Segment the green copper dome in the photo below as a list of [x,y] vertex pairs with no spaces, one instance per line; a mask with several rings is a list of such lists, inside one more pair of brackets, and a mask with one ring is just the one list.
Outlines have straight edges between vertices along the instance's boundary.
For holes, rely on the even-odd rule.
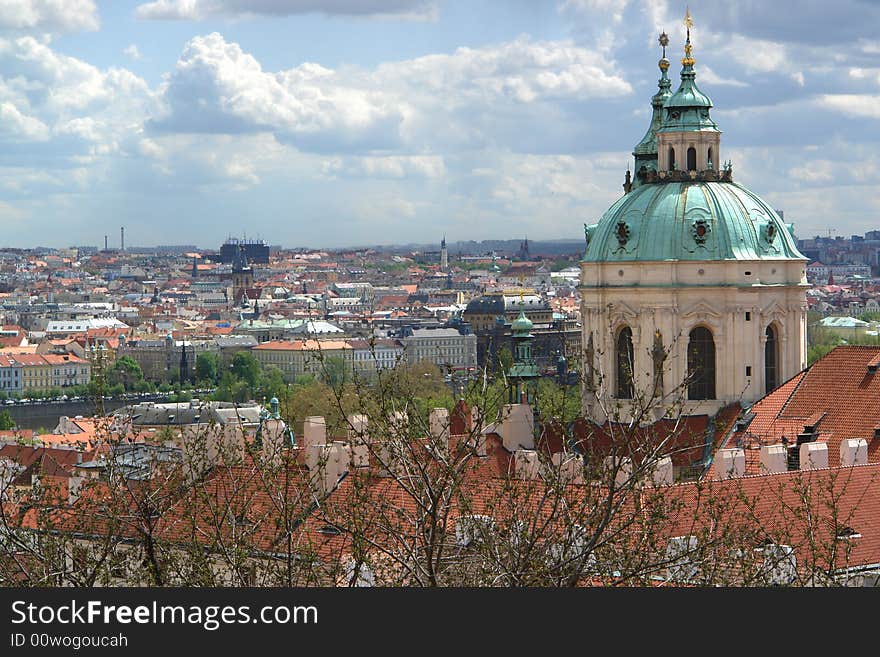
[[512,333],[527,336],[533,327],[533,322],[526,317],[522,308],[518,317],[511,324]]
[[784,223],[775,210],[758,196],[739,184],[731,182],[668,182],[641,185],[619,199],[603,216],[597,224],[586,226],[587,249],[583,260],[587,262],[628,261],[804,259],[797,248],[792,226]]
[[700,91],[695,82],[695,73],[692,67],[686,66],[682,73],[682,82],[679,88],[666,102],[663,109],[664,113],[663,120],[658,132],[709,131],[718,131],[717,125],[710,117],[710,110],[712,106],[712,101]]

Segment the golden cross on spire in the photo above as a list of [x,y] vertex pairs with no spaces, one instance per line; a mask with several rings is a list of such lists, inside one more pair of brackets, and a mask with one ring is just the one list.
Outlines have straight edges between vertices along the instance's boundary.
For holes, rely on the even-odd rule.
[[682,64],[686,66],[688,65],[693,66],[694,62],[692,55],[692,47],[690,41],[690,30],[693,25],[693,21],[689,11],[689,6],[686,10],[686,15],[684,19],[684,25],[686,26],[687,34],[686,42],[684,48],[685,52],[685,56],[682,60]]

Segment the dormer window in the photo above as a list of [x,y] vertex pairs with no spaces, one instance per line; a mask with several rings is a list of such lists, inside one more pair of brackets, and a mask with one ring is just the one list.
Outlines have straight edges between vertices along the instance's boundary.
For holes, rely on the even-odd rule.
[[861,538],[862,535],[851,527],[847,526],[838,528],[836,532],[836,540],[852,540],[856,539]]

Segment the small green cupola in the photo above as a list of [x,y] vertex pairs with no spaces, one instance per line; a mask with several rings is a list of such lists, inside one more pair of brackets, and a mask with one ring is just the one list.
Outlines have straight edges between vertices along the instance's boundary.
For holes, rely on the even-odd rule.
[[648,170],[657,171],[658,154],[657,133],[662,124],[664,105],[671,95],[671,82],[667,74],[670,64],[666,56],[666,47],[668,43],[668,37],[664,31],[660,35],[658,40],[662,48],[662,56],[658,63],[661,74],[658,84],[658,92],[651,98],[652,114],[651,122],[647,131],[639,143],[634,147],[633,154],[635,161],[635,174],[632,184],[633,188],[639,185],[645,180]]
[[507,374],[509,385],[509,403],[531,403],[534,397],[533,392],[529,390],[528,382],[538,379],[538,371],[532,355],[532,342],[534,337],[531,333],[534,324],[525,316],[523,300],[520,300],[520,314],[511,324],[512,337],[514,342],[514,361]]
[[661,125],[657,132],[658,171],[666,173],[680,171],[694,178],[703,172],[710,171],[717,173],[720,156],[720,131],[710,115],[712,100],[697,87],[690,32],[693,22],[688,10],[685,19],[687,35],[682,61],[681,83],[677,91],[665,101]]

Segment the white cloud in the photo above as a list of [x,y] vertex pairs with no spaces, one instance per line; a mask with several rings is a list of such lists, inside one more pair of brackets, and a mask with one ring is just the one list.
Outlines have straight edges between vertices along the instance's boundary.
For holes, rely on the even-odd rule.
[[393,142],[398,125],[404,118],[406,105],[380,91],[354,86],[337,76],[335,72],[315,64],[306,63],[294,69],[277,73],[266,72],[252,55],[244,52],[237,43],[227,43],[219,33],[213,33],[206,36],[193,38],[187,45],[162,92],[165,112],[156,118],[155,124],[168,131],[232,133],[272,131],[286,138],[298,138],[305,141],[314,136],[326,136],[336,143],[370,143],[374,140]]
[[353,177],[401,179],[414,178],[438,178],[446,175],[446,169],[443,157],[437,156],[370,156],[363,157],[331,158],[324,163],[323,170],[325,174],[331,176],[341,175]]
[[809,183],[817,183],[830,182],[834,177],[834,164],[828,160],[814,160],[808,164],[790,169],[787,174],[792,179]]
[[79,59],[56,52],[50,46],[30,36],[11,40],[0,40],[0,61],[7,76],[27,80],[29,84],[26,94],[33,102],[41,102],[48,111],[60,114],[97,109],[122,101],[123,105],[128,101],[149,95],[149,88],[143,80],[126,69],[110,68],[104,71]]
[[819,103],[828,108],[850,117],[863,117],[867,118],[880,119],[880,95],[874,94],[826,94],[819,97]]
[[124,54],[132,59],[137,60],[142,59],[142,55],[139,50],[136,44],[132,43],[123,50],[123,54]]
[[559,12],[572,11],[593,15],[606,16],[610,14],[613,22],[620,23],[628,4],[627,0],[564,0],[558,7]]
[[262,15],[283,16],[310,13],[321,13],[329,15],[342,15],[405,20],[436,20],[437,10],[435,3],[427,0],[156,0],[138,6],[134,12],[138,18],[156,20],[187,20],[198,21],[216,17],[249,17]]
[[11,102],[1,102],[0,107],[0,134],[14,141],[46,141],[49,137],[49,129],[43,122],[36,118],[24,115]]
[[718,75],[708,66],[704,64],[699,67],[699,73],[700,81],[708,84],[717,85],[721,85],[737,87],[747,87],[748,84],[739,80],[728,78],[724,78]]
[[475,117],[524,111],[520,107],[542,102],[577,101],[630,94],[631,86],[617,75],[604,72],[588,51],[567,42],[533,42],[524,37],[508,43],[475,49],[461,48],[452,53],[383,64],[372,72],[350,67],[333,70],[311,63],[275,73],[264,70],[256,58],[214,32],[188,41],[172,75],[161,91],[165,111],[156,116],[152,125],[164,131],[234,133],[269,131],[303,149],[316,151],[398,149],[407,144],[419,152],[438,142],[449,148],[450,140],[474,143]]
[[97,9],[93,0],[0,0],[0,28],[32,30],[36,29],[54,31],[99,30],[100,24]]

